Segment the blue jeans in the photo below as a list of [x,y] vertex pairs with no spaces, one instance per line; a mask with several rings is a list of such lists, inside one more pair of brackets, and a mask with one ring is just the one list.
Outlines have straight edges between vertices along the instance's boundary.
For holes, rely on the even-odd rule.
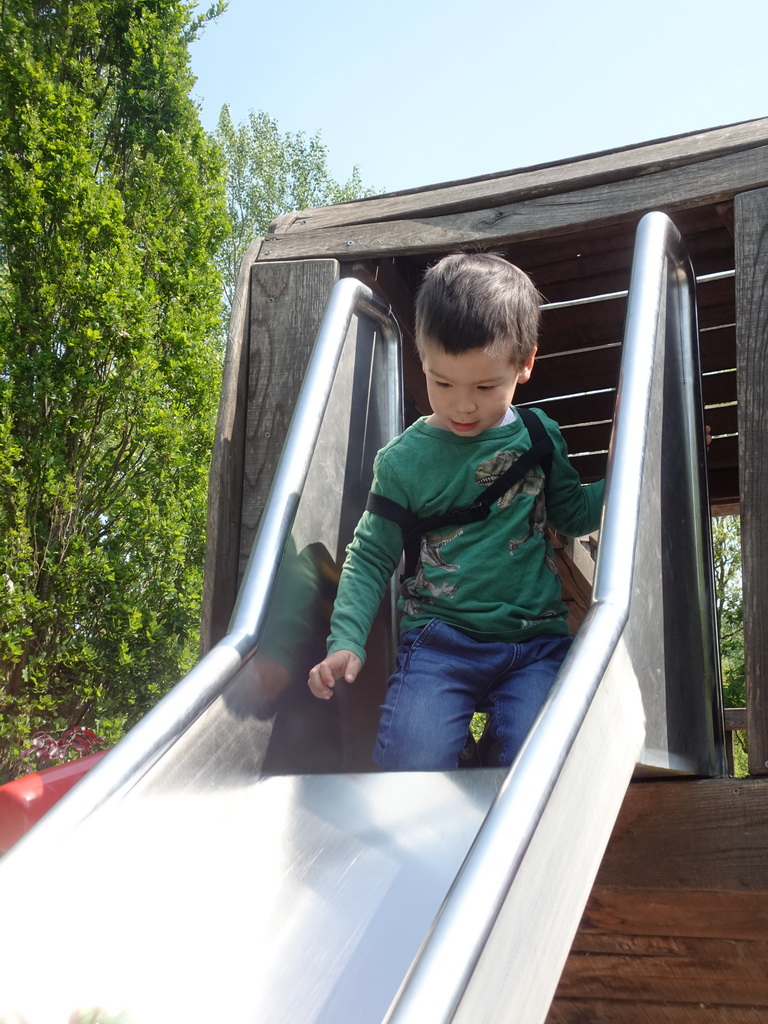
[[488,712],[500,764],[510,765],[522,745],[573,640],[572,636],[546,635],[518,643],[483,642],[474,639],[434,618],[426,625],[401,635],[396,670],[390,679],[373,753],[374,762],[387,770],[446,770],[458,768],[459,756],[466,743],[469,723],[475,711]]

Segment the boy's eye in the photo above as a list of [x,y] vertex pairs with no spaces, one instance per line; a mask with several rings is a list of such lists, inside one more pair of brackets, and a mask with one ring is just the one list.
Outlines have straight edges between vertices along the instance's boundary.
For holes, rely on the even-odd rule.
[[446,382],[440,381],[434,381],[435,385],[439,388],[446,388],[450,387],[450,384]]
[[492,385],[482,385],[478,386],[478,391],[488,391],[492,390],[494,386]]

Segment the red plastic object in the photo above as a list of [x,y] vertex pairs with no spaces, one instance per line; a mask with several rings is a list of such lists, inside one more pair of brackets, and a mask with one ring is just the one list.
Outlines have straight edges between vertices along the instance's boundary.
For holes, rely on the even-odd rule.
[[70,762],[27,775],[0,786],[0,853],[8,850],[70,789],[108,752],[100,751]]

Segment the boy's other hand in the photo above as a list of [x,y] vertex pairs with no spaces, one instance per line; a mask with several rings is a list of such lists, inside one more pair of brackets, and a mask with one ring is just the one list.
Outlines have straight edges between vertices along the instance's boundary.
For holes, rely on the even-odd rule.
[[329,655],[326,659],[315,666],[310,670],[308,684],[313,695],[320,699],[330,699],[333,695],[333,690],[336,680],[342,678],[348,683],[354,682],[362,666],[362,661],[356,654],[347,650],[338,650]]

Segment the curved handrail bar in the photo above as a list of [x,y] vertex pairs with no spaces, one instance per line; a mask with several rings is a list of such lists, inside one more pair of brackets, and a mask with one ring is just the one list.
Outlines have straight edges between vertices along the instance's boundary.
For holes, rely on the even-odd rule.
[[538,824],[621,637],[628,618],[638,528],[655,344],[647,343],[656,336],[668,280],[672,280],[680,295],[680,328],[689,346],[696,344],[695,281],[691,264],[677,229],[663,213],[648,213],[639,223],[633,263],[616,418],[608,461],[606,493],[592,604],[549,697],[504,782],[429,933],[387,1015],[385,1024],[447,1024],[452,1020],[504,902],[511,889]]
[[[377,325],[391,361],[390,379],[400,382],[401,337],[399,327],[389,306],[359,280],[345,277],[334,285],[325,311],[240,590],[228,633],[148,712],[98,765],[47,813],[43,819],[4,856],[4,865],[42,842],[48,844],[55,833],[70,830],[108,800],[131,787],[152,766],[215,699],[256,650],[267,613],[273,587],[317,441],[349,326],[355,312],[369,316]],[[399,409],[399,383],[389,391],[392,406]]]

